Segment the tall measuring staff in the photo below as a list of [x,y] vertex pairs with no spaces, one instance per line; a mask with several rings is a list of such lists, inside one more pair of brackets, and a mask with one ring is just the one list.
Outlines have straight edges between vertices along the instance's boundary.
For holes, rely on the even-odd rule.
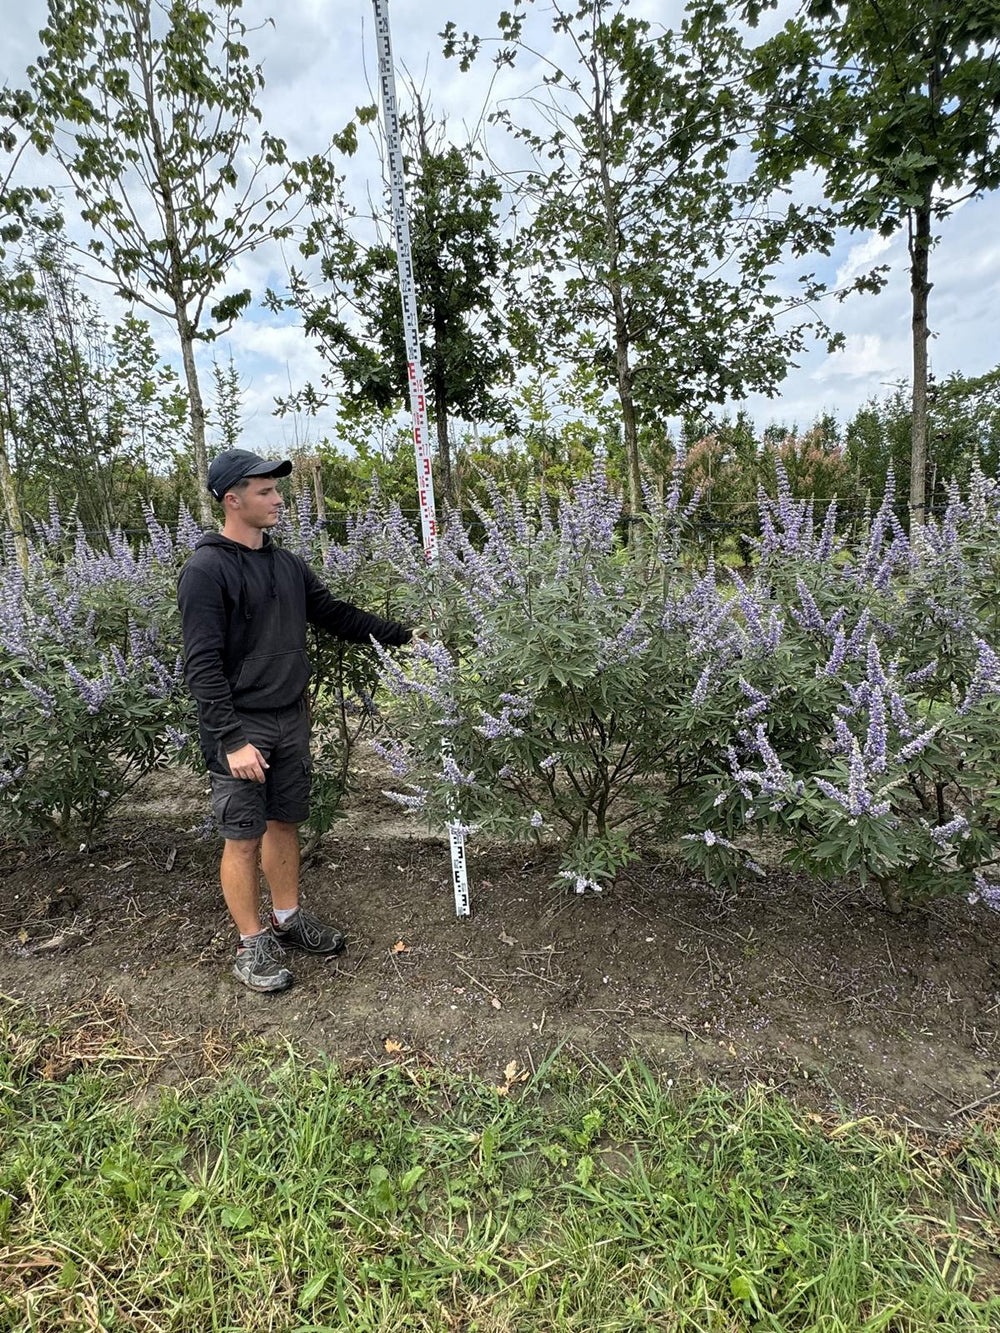
[[[373,0],[385,138],[386,144],[407,360],[419,503],[425,556],[430,563],[438,560],[438,533],[425,393],[420,353],[419,328],[410,236],[406,205],[402,149],[387,0]],[[464,834],[452,823],[449,828],[452,873],[456,916],[469,916],[470,906]]]

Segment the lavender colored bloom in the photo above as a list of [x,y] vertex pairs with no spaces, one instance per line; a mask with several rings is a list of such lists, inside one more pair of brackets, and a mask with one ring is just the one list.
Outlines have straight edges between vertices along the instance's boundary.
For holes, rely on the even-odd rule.
[[189,734],[176,728],[171,725],[165,729],[165,733],[168,739],[177,751],[182,751],[187,745],[190,739]]
[[614,637],[601,639],[598,654],[598,668],[603,669],[610,665],[623,663],[641,654],[649,647],[650,637],[641,634],[642,607],[637,607]]
[[990,693],[1000,693],[1000,660],[993,648],[982,639],[977,637],[974,640],[977,650],[977,663],[966,696],[958,708],[958,713],[964,715],[979,703]]
[[95,680],[89,680],[67,659],[64,663],[67,676],[83,701],[89,714],[97,714],[115,687],[113,681],[106,671],[102,678]]
[[174,543],[169,531],[159,523],[152,508],[148,503],[144,502],[142,508],[147,529],[149,534],[151,547],[156,559],[162,564],[172,564],[174,560]]
[[446,781],[455,786],[469,786],[475,783],[475,772],[463,773],[452,756],[446,755],[442,762],[442,771]]
[[816,558],[820,561],[825,561],[830,559],[834,552],[835,546],[836,522],[839,502],[835,499],[828,505],[819,542],[816,548]]
[[504,709],[498,717],[482,711],[483,723],[474,729],[486,739],[491,740],[502,738],[516,738],[524,735],[524,729],[518,727],[511,721],[508,709]]
[[716,846],[735,851],[738,850],[732,842],[710,830],[704,830],[702,833],[683,835],[682,840],[703,842],[705,846],[711,848]]
[[587,876],[571,870],[558,871],[559,877],[572,882],[575,892],[581,895],[588,888],[597,893],[603,892],[597,881]]
[[833,677],[839,674],[844,664],[847,653],[847,644],[843,630],[838,628],[835,637],[830,656],[825,666],[816,673],[828,677]]
[[50,546],[55,545],[63,537],[63,527],[55,495],[50,491],[48,498],[48,514],[47,521],[43,520],[36,525],[45,543]]
[[879,773],[885,771],[887,764],[886,754],[888,738],[887,718],[884,694],[880,688],[874,688],[872,692],[869,706],[870,718],[864,750],[864,757],[873,772]]
[[712,664],[708,664],[704,668],[696,684],[692,697],[692,702],[695,706],[699,706],[705,702],[713,674]]
[[896,763],[904,763],[914,758],[926,748],[942,727],[939,721],[917,736],[899,751],[896,757]]
[[479,825],[474,825],[466,824],[459,820],[455,819],[448,822],[447,827],[449,834],[452,834],[463,839],[478,832],[480,827]]
[[761,645],[765,654],[772,656],[776,653],[781,641],[785,621],[776,608],[772,607],[769,613],[768,620]]
[[904,680],[906,684],[922,684],[931,678],[937,669],[939,659],[935,658],[924,666],[905,675]]
[[836,714],[833,721],[835,740],[835,751],[847,755],[851,754],[856,739],[841,715]]
[[876,801],[869,788],[869,777],[860,743],[855,736],[852,740],[849,763],[848,789],[846,793],[823,778],[814,778],[815,785],[822,793],[840,805],[854,820],[864,814],[877,818],[889,813],[892,804],[887,800]]
[[826,632],[826,626],[812,593],[800,578],[796,580],[796,587],[800,602],[803,608],[801,612],[790,607],[790,614],[802,628],[818,632]]
[[559,759],[558,754],[552,753],[540,761],[539,767],[544,770],[548,770],[555,767]]
[[411,795],[385,790],[381,794],[407,810],[416,811],[424,809],[427,801],[427,790],[420,788],[412,788],[415,794]]
[[752,685],[741,676],[738,679],[738,685],[742,693],[754,704],[769,702],[769,696]]
[[867,648],[867,640],[870,618],[870,611],[866,607],[862,612],[854,629],[847,640],[845,647],[846,658],[852,659],[861,654],[863,644]]
[[913,728],[911,724],[906,703],[898,692],[894,688],[889,695],[889,708],[893,722],[901,736],[910,738],[913,734]]
[[388,764],[395,777],[405,777],[409,775],[410,769],[410,761],[402,744],[398,740],[391,739],[383,742],[376,740],[371,741],[371,748]]
[[957,815],[951,821],[935,827],[930,830],[930,836],[939,846],[958,836],[968,837],[969,825],[967,818],[962,815]]
[[1000,912],[1000,883],[989,881],[980,872],[976,872],[974,877],[975,887],[974,891],[968,895],[968,902],[973,905],[980,903],[994,911]]
[[23,776],[26,770],[26,766],[22,764],[13,769],[0,771],[0,791],[5,790],[18,782]]
[[533,812],[530,821],[531,827],[536,829],[542,827],[544,821],[541,813],[537,810]]
[[203,533],[202,529],[195,519],[182,499],[179,506],[176,536],[177,546],[189,550],[193,550]]
[[13,675],[39,706],[43,717],[50,718],[55,715],[56,701],[55,696],[41,686],[25,678],[18,672],[14,670]]

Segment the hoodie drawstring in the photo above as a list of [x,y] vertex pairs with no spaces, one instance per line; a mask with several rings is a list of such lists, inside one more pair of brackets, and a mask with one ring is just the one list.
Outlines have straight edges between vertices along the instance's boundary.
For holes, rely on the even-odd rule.
[[243,610],[243,618],[247,621],[252,619],[246,575],[245,556],[238,545],[236,549],[240,579],[240,600]]

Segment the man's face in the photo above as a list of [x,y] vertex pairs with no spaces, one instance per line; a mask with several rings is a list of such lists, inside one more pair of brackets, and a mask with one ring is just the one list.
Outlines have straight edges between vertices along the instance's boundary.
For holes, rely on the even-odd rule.
[[234,498],[239,502],[234,511],[242,521],[251,527],[262,530],[274,527],[279,520],[284,502],[278,490],[276,479],[267,477],[252,478],[248,486],[240,492],[234,494]]

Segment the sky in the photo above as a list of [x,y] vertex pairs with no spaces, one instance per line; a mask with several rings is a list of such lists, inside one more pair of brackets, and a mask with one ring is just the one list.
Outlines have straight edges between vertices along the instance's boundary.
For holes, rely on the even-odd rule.
[[[264,126],[287,139],[293,153],[317,152],[352,118],[355,108],[377,100],[375,39],[370,0],[244,0],[244,18],[255,31],[247,44],[262,63],[267,84],[261,99]],[[773,400],[755,396],[744,403],[761,429],[774,421],[803,428],[827,411],[846,421],[863,401],[886,393],[908,374],[910,355],[910,303],[904,233],[887,240],[862,234],[845,235],[830,258],[808,266],[840,285],[875,262],[891,266],[888,286],[878,295],[854,295],[823,310],[846,340],[843,350],[830,354],[818,346],[801,355]],[[954,371],[981,375],[1000,361],[996,324],[1000,300],[1000,193],[962,205],[944,224],[931,257],[930,368],[939,379]],[[456,61],[443,59],[439,34],[450,18],[461,29],[491,34],[502,0],[391,0],[390,13],[397,76],[410,76],[429,95],[433,110],[456,126],[480,127],[487,98],[515,98],[535,84],[539,72],[526,62],[490,86],[491,67],[485,59],[463,75]],[[284,449],[338,433],[334,409],[313,420],[273,416],[274,398],[321,376],[323,364],[289,313],[272,314],[256,300],[251,310],[212,350],[221,361],[233,357],[244,387],[245,443],[260,450]],[[7,8],[0,80],[17,86],[38,50],[37,33],[47,17],[45,0],[24,0]],[[284,256],[273,249],[250,257],[230,277],[233,290],[249,285],[259,299],[267,287],[280,287],[294,249]],[[364,136],[356,156],[347,164],[348,192],[357,200],[381,193],[382,168],[377,140]],[[674,0],[635,0],[632,11],[661,24],[676,24],[681,6]],[[508,166],[516,150],[500,129],[486,130],[489,151]],[[161,353],[180,367],[170,328],[152,319]],[[40,161],[25,164],[33,180],[54,183],[54,169]],[[534,33],[542,54],[551,39],[541,14]],[[98,287],[93,289],[112,319],[122,313]],[[201,369],[209,371],[212,351],[201,351]],[[817,183],[805,180],[802,192],[816,194]]]

